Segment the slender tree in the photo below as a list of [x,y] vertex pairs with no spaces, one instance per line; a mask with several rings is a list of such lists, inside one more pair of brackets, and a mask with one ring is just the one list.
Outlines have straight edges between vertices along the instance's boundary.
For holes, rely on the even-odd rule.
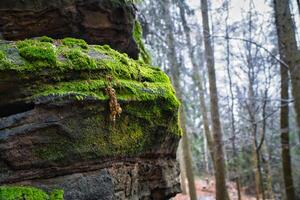
[[289,97],[288,92],[288,70],[290,70],[291,79],[292,85],[292,92],[295,99],[295,109],[297,114],[298,124],[299,126],[300,124],[300,59],[299,50],[297,49],[297,45],[293,23],[289,6],[289,0],[274,0],[275,21],[277,32],[279,53],[281,59],[285,64],[281,63],[280,70],[281,68],[281,105],[280,120],[281,134],[282,156],[282,162],[286,196],[288,200],[295,200],[295,194],[292,175],[290,151],[289,140],[289,124],[288,119],[289,111],[287,102]]
[[210,31],[209,25],[208,8],[207,0],[201,0],[201,10],[203,25],[203,31],[205,52],[206,64],[208,72],[209,85],[210,97],[211,117],[212,121],[212,128],[214,144],[215,148],[214,155],[215,164],[216,168],[215,171],[216,193],[216,200],[228,200],[229,197],[226,185],[226,173],[224,156],[223,145],[222,133],[220,119],[218,101],[218,95],[216,83],[216,78],[214,58],[214,54],[212,46]]
[[[290,9],[289,4],[289,0],[274,0],[275,23],[276,25],[278,40],[278,46],[281,59],[285,64],[285,67],[288,67],[290,72],[292,87],[292,93],[295,100],[295,109],[297,116],[298,127],[300,124],[300,67],[300,52],[297,47],[297,43],[294,23],[292,18]],[[300,135],[300,131],[298,134]]]
[[205,102],[205,98],[204,95],[205,93],[202,82],[203,79],[199,71],[199,67],[196,61],[195,54],[194,56],[193,48],[191,40],[190,29],[186,20],[186,14],[184,5],[184,1],[178,3],[180,12],[181,19],[184,31],[186,38],[186,40],[189,56],[190,57],[193,69],[193,80],[198,88],[199,92],[199,96],[200,108],[203,121],[204,131],[207,143],[211,158],[212,158],[213,167],[215,168],[214,155],[213,139],[210,131],[207,110]]
[[[180,76],[180,69],[179,71],[180,66],[177,60],[176,54],[174,33],[173,24],[171,15],[170,10],[170,0],[165,0],[161,3],[163,3],[163,16],[165,21],[166,27],[167,39],[168,49],[169,47],[168,55],[168,59],[170,63],[170,68],[172,79],[173,85],[176,91],[176,95],[181,102],[182,100],[182,95],[179,78]],[[180,113],[180,119],[182,131],[182,146],[184,163],[186,176],[187,176],[189,189],[189,193],[191,200],[197,200],[195,187],[194,176],[192,166],[192,162],[190,153],[190,149],[187,134],[186,123],[186,119],[184,111],[183,106],[181,106]]]
[[234,103],[233,84],[230,67],[230,50],[229,29],[228,23],[229,13],[229,8],[230,0],[225,1],[226,15],[225,22],[226,28],[225,26],[226,50],[226,68],[228,79],[229,88],[230,94],[229,109],[230,109],[231,121],[230,126],[231,124],[231,143],[233,154],[233,167],[232,171],[234,172],[235,176],[236,187],[238,196],[238,200],[241,200],[241,195],[240,178],[239,171],[238,156],[236,144],[236,128],[234,112],[235,108]]

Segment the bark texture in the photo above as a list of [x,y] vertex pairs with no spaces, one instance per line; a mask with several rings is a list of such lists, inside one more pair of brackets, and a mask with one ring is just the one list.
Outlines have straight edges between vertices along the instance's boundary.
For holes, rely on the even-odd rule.
[[300,92],[299,94],[300,86],[300,54],[297,45],[293,23],[289,6],[289,0],[274,0],[275,21],[276,25],[278,40],[278,44],[280,56],[281,59],[286,65],[281,64],[281,103],[280,120],[281,134],[282,156],[282,162],[286,196],[287,200],[292,200],[296,199],[295,194],[292,175],[291,162],[289,143],[289,123],[288,119],[289,113],[288,103],[287,101],[289,97],[288,91],[289,89],[289,81],[288,70],[289,70],[291,79],[292,87],[292,93],[295,99],[295,108],[297,116],[298,126],[300,125]]

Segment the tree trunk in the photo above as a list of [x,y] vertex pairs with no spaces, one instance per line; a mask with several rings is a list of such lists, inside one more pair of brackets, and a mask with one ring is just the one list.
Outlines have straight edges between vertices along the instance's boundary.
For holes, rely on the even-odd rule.
[[288,69],[284,66],[281,65],[280,69],[281,75],[281,104],[280,117],[281,139],[282,161],[284,179],[286,196],[288,200],[292,200],[295,199],[295,194],[293,184],[292,174],[291,161],[290,153],[289,138],[289,105],[287,101],[288,101],[289,97],[289,84]]
[[[278,40],[278,44],[280,56],[282,61],[287,65],[284,66],[289,68],[292,86],[292,93],[295,100],[295,108],[297,119],[298,126],[300,126],[300,67],[300,53],[297,48],[297,44],[294,27],[295,29],[294,23],[292,19],[290,10],[289,5],[289,0],[273,0],[274,4],[275,18]],[[300,138],[300,132],[298,132],[299,136]]]
[[299,52],[297,48],[296,38],[290,11],[289,6],[289,0],[274,0],[275,20],[277,32],[278,40],[278,44],[280,56],[282,61],[288,66],[281,64],[280,68],[281,74],[281,106],[280,117],[281,135],[282,157],[283,172],[284,178],[286,196],[288,200],[295,200],[295,193],[293,183],[291,164],[290,150],[289,145],[289,123],[288,118],[289,114],[288,101],[289,96],[288,91],[288,68],[290,71],[292,86],[292,93],[295,99],[295,110],[296,110],[298,126],[300,125],[300,78],[300,65]]
[[300,14],[300,0],[295,0],[297,1],[297,5],[299,14]]
[[187,180],[185,171],[184,156],[183,158],[184,152],[182,146],[182,140],[180,140],[178,148],[178,157],[180,165],[180,179],[182,194],[187,194],[186,180],[186,178]]
[[229,8],[230,0],[227,0],[226,5],[226,17],[225,21],[226,27],[225,33],[226,31],[226,69],[229,83],[230,99],[229,105],[230,109],[231,121],[231,143],[233,154],[232,153],[233,159],[233,168],[232,170],[235,175],[235,179],[237,192],[238,196],[238,200],[241,200],[241,194],[240,179],[239,166],[239,162],[236,145],[236,129],[235,122],[234,109],[235,111],[234,102],[234,98],[233,89],[232,84],[233,86],[230,68],[230,53],[229,32],[228,24],[229,12]]
[[266,155],[264,159],[262,159],[263,161],[263,163],[267,179],[266,182],[267,180],[267,187],[266,185],[267,193],[267,199],[275,199],[274,196],[274,194],[272,186],[272,179],[271,168],[270,164],[269,159],[270,156],[268,155],[269,153],[267,149],[267,145],[265,143],[262,147],[262,155]]
[[201,10],[203,23],[203,30],[205,50],[206,63],[208,71],[209,84],[210,98],[211,114],[212,124],[213,137],[215,150],[214,153],[215,164],[216,170],[215,168],[216,190],[216,200],[225,200],[229,199],[229,197],[226,186],[226,174],[224,157],[222,133],[220,121],[218,103],[218,95],[216,83],[216,79],[214,61],[214,55],[211,42],[209,23],[208,16],[208,9],[207,0],[201,0],[201,4],[202,8]]
[[199,91],[200,110],[203,119],[204,131],[207,143],[208,148],[209,150],[213,165],[213,167],[215,170],[214,153],[213,138],[212,138],[209,126],[209,123],[205,101],[205,97],[204,96],[205,92],[202,83],[202,78],[200,72],[200,70],[198,66],[193,52],[193,48],[191,42],[190,29],[186,21],[185,15],[185,11],[183,6],[182,3],[179,3],[180,14],[186,38],[187,46],[193,69],[193,79],[195,83],[196,87],[198,87]]
[[242,200],[241,191],[241,189],[239,177],[237,177],[235,181],[236,182],[236,186],[237,190],[238,200]]
[[[168,50],[169,48],[168,55],[168,60],[169,60],[171,76],[173,85],[175,89],[177,98],[182,102],[182,96],[179,78],[180,74],[179,69],[179,64],[177,61],[175,46],[174,32],[173,28],[173,24],[170,12],[170,0],[162,0],[163,8],[163,16],[165,21],[166,27]],[[182,130],[182,146],[184,163],[186,176],[187,176],[188,182],[189,193],[191,200],[195,200],[197,199],[193,172],[192,163],[189,144],[187,135],[186,126],[186,119],[183,107],[181,104],[180,111],[180,122]]]

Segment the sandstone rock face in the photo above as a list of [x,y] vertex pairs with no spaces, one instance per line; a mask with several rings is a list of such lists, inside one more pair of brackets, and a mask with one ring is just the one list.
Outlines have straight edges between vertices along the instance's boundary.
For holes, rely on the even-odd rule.
[[132,36],[132,32],[134,23],[135,10],[132,4],[127,3],[123,0],[0,0],[0,33],[5,40],[16,40],[47,35],[56,38],[74,37],[84,39],[90,44],[108,44],[115,49],[126,53],[131,57],[136,59],[138,55],[138,48]]
[[[178,167],[176,160],[176,150],[180,135],[180,129],[178,125],[178,109],[179,105],[168,77],[159,69],[131,59],[124,54],[121,54],[107,46],[88,45],[82,40],[68,38],[61,40],[55,40],[45,37],[15,42],[0,41],[0,185],[21,185],[37,187],[49,193],[56,189],[64,189],[64,200],[146,199],[167,199],[179,192]],[[114,91],[117,102],[112,97],[109,91]],[[122,112],[114,112],[118,106],[122,108]]]

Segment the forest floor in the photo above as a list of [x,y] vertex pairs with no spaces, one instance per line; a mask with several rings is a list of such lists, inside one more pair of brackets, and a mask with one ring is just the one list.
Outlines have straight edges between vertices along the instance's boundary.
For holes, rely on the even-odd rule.
[[[215,198],[215,187],[213,179],[209,181],[209,183],[208,185],[206,180],[198,179],[196,181],[196,188],[198,200],[214,200]],[[236,190],[235,185],[233,182],[229,182],[228,185],[228,189],[230,197],[231,200],[236,200],[238,199]],[[188,200],[190,199],[188,195],[178,194],[177,194],[174,199],[175,200]],[[249,196],[245,194],[242,191],[242,199],[245,200],[255,200],[255,197]]]

